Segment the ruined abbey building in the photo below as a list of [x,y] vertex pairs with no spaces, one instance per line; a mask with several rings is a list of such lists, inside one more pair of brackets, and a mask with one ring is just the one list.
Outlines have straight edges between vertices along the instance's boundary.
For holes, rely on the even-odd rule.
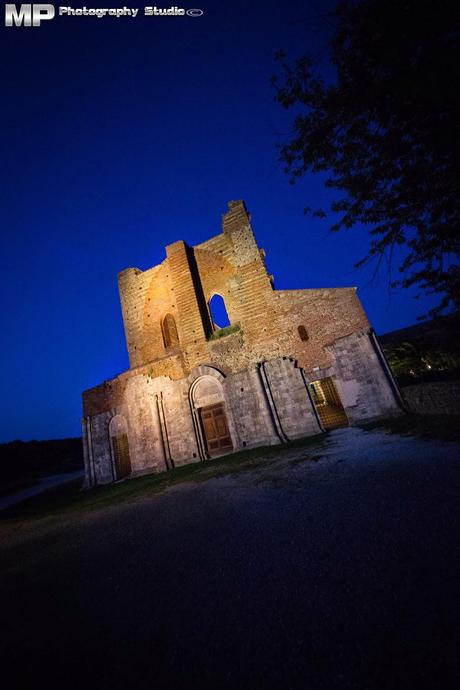
[[[318,434],[322,431],[400,413],[400,401],[396,387],[354,288],[275,290],[264,262],[264,251],[257,247],[244,201],[233,201],[223,218],[222,233],[192,248],[180,240],[166,247],[166,260],[145,272],[131,267],[119,273],[118,280],[130,365],[128,371],[83,393],[83,432],[87,486],[110,482],[131,475],[163,471],[191,462],[204,460],[247,447],[285,443],[293,439]],[[212,301],[224,299],[230,325],[224,328],[213,314]]]

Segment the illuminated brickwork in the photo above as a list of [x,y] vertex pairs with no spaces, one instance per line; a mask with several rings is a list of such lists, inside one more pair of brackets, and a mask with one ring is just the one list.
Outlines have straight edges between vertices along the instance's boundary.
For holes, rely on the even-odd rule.
[[[323,429],[308,383],[326,378],[332,379],[349,424],[398,412],[398,395],[354,288],[275,290],[264,261],[265,252],[257,247],[244,201],[233,201],[222,219],[222,233],[192,248],[180,240],[166,247],[166,260],[145,272],[131,267],[119,273],[118,280],[130,365],[128,372],[83,393],[84,418],[83,425],[88,486],[117,479],[117,452],[108,429],[113,417],[125,419],[129,456],[133,474],[166,470],[181,464],[216,456],[215,448],[232,449],[285,442],[294,438],[320,433]],[[231,326],[216,333],[209,304],[215,294],[223,297]],[[206,388],[213,391],[206,401],[199,392]],[[222,428],[222,439],[209,437],[218,434]]]

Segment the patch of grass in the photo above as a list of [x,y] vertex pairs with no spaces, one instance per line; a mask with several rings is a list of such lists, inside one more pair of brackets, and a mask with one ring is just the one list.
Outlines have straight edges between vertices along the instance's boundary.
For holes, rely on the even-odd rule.
[[426,439],[436,439],[446,441],[460,441],[460,415],[427,415],[407,414],[402,416],[359,425],[364,431],[371,431],[375,429],[381,429],[398,434],[414,436]]
[[258,467],[279,455],[296,448],[315,446],[324,441],[325,433],[300,439],[282,445],[264,446],[240,451],[218,458],[190,464],[159,474],[151,474],[133,478],[122,482],[95,487],[87,491],[82,491],[80,479],[50,490],[1,512],[0,517],[9,521],[20,522],[31,519],[36,519],[82,511],[95,510],[138,498],[144,495],[151,495],[161,492],[170,487],[185,482],[199,482]]
[[223,328],[221,328],[213,332],[208,338],[208,340],[216,340],[236,332],[242,333],[241,325],[237,323]]

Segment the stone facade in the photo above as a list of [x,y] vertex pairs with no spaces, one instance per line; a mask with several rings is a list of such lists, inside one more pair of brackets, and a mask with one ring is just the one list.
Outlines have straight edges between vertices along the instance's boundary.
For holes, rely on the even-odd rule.
[[[163,471],[247,447],[288,442],[292,439],[322,433],[325,429],[396,414],[401,410],[399,394],[354,288],[275,290],[264,261],[265,252],[257,247],[246,206],[242,201],[230,202],[222,224],[222,233],[192,248],[181,240],[166,247],[166,260],[145,272],[131,267],[119,273],[118,282],[131,369],[83,393],[83,431],[87,486],[110,482],[124,476]],[[209,302],[217,294],[224,299],[231,327],[221,331],[214,323]]]

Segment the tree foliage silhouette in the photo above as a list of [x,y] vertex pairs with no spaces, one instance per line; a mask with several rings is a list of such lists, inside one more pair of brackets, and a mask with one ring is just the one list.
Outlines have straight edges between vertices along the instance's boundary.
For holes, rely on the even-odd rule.
[[[279,103],[294,110],[293,133],[280,147],[280,157],[292,182],[309,172],[327,172],[326,185],[340,192],[330,209],[339,215],[331,229],[335,231],[360,223],[369,227],[371,239],[368,253],[356,266],[387,256],[391,264],[395,245],[404,245],[407,251],[398,267],[400,275],[391,285],[417,286],[427,293],[440,293],[439,303],[430,315],[451,307],[460,308],[459,159],[460,110],[459,99],[460,67],[458,5],[454,2],[432,2],[428,0],[346,0],[338,3],[327,18],[333,27],[328,44],[329,67],[322,71],[310,55],[290,62],[284,54],[278,54],[279,70],[272,80]],[[304,210],[320,217],[326,215],[323,209],[313,210],[308,207]]]

